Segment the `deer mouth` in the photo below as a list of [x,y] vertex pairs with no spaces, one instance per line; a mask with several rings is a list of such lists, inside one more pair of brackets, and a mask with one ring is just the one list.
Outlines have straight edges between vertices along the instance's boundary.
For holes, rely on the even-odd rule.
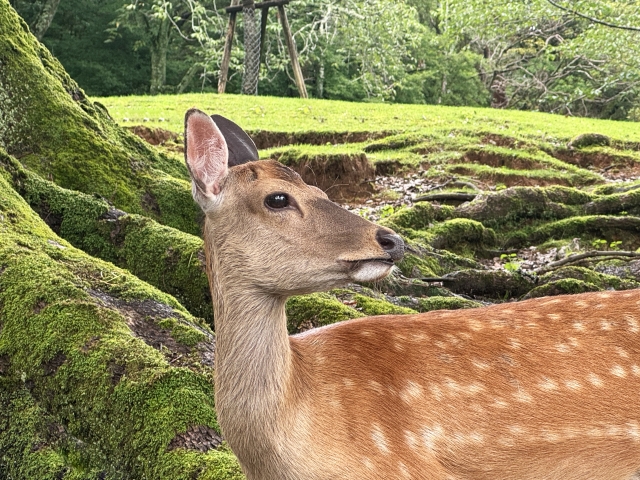
[[349,266],[349,275],[353,281],[370,282],[378,280],[389,274],[395,262],[391,258],[387,257],[388,258],[374,258],[351,261],[346,262]]

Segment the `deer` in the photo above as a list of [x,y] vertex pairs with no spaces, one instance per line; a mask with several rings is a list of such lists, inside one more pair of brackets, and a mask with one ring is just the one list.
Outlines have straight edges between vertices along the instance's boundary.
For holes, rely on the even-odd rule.
[[216,331],[215,402],[220,428],[248,480],[425,479],[640,480],[640,290],[610,291],[533,299],[473,309],[358,318],[288,336],[285,303],[290,296],[326,290],[353,282],[373,282],[387,276],[404,254],[404,240],[393,231],[370,222],[331,202],[323,191],[304,183],[299,175],[278,161],[260,160],[254,143],[239,125],[221,116],[190,108],[185,117],[185,159],[192,182],[192,195],[204,213],[203,237]]

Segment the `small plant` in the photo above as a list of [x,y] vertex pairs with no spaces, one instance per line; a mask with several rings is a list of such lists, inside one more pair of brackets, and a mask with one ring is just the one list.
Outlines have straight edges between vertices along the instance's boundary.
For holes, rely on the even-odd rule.
[[520,267],[521,262],[515,261],[518,254],[512,253],[510,254],[501,254],[500,259],[505,262],[503,266],[508,271],[513,272],[517,271]]
[[606,248],[608,243],[606,240],[602,239],[597,239],[593,241],[592,240],[591,245],[597,250],[601,250]]
[[395,210],[393,205],[386,205],[381,208],[380,213],[380,217],[381,219],[386,218],[394,214]]
[[622,241],[614,241],[610,243],[609,248],[612,250],[616,250],[616,251],[621,249]]

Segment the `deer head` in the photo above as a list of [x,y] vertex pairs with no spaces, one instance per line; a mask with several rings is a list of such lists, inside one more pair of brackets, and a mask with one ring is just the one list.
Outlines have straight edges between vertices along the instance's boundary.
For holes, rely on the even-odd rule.
[[374,281],[388,275],[394,262],[402,257],[404,250],[403,240],[391,230],[378,226],[347,211],[330,201],[324,192],[303,182],[296,172],[276,161],[259,161],[256,147],[246,133],[234,123],[220,116],[211,117],[196,109],[187,111],[185,122],[186,162],[191,175],[193,196],[206,215],[205,239],[217,253],[236,263],[233,267],[243,270],[254,287],[278,295],[291,295],[324,290],[353,281]]

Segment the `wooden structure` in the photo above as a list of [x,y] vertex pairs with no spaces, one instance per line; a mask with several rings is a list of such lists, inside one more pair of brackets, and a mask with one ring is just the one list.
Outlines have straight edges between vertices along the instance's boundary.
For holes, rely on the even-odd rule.
[[291,0],[273,0],[256,3],[252,0],[232,0],[231,6],[224,8],[229,15],[229,19],[218,85],[218,93],[224,93],[226,89],[231,51],[232,44],[236,23],[236,17],[238,13],[243,11],[244,8],[255,8],[261,10],[260,49],[260,61],[262,61],[264,56],[264,46],[265,42],[268,13],[270,7],[277,7],[279,16],[282,26],[292,66],[295,82],[301,98],[308,98],[308,96],[297,54],[295,45],[284,7]]

